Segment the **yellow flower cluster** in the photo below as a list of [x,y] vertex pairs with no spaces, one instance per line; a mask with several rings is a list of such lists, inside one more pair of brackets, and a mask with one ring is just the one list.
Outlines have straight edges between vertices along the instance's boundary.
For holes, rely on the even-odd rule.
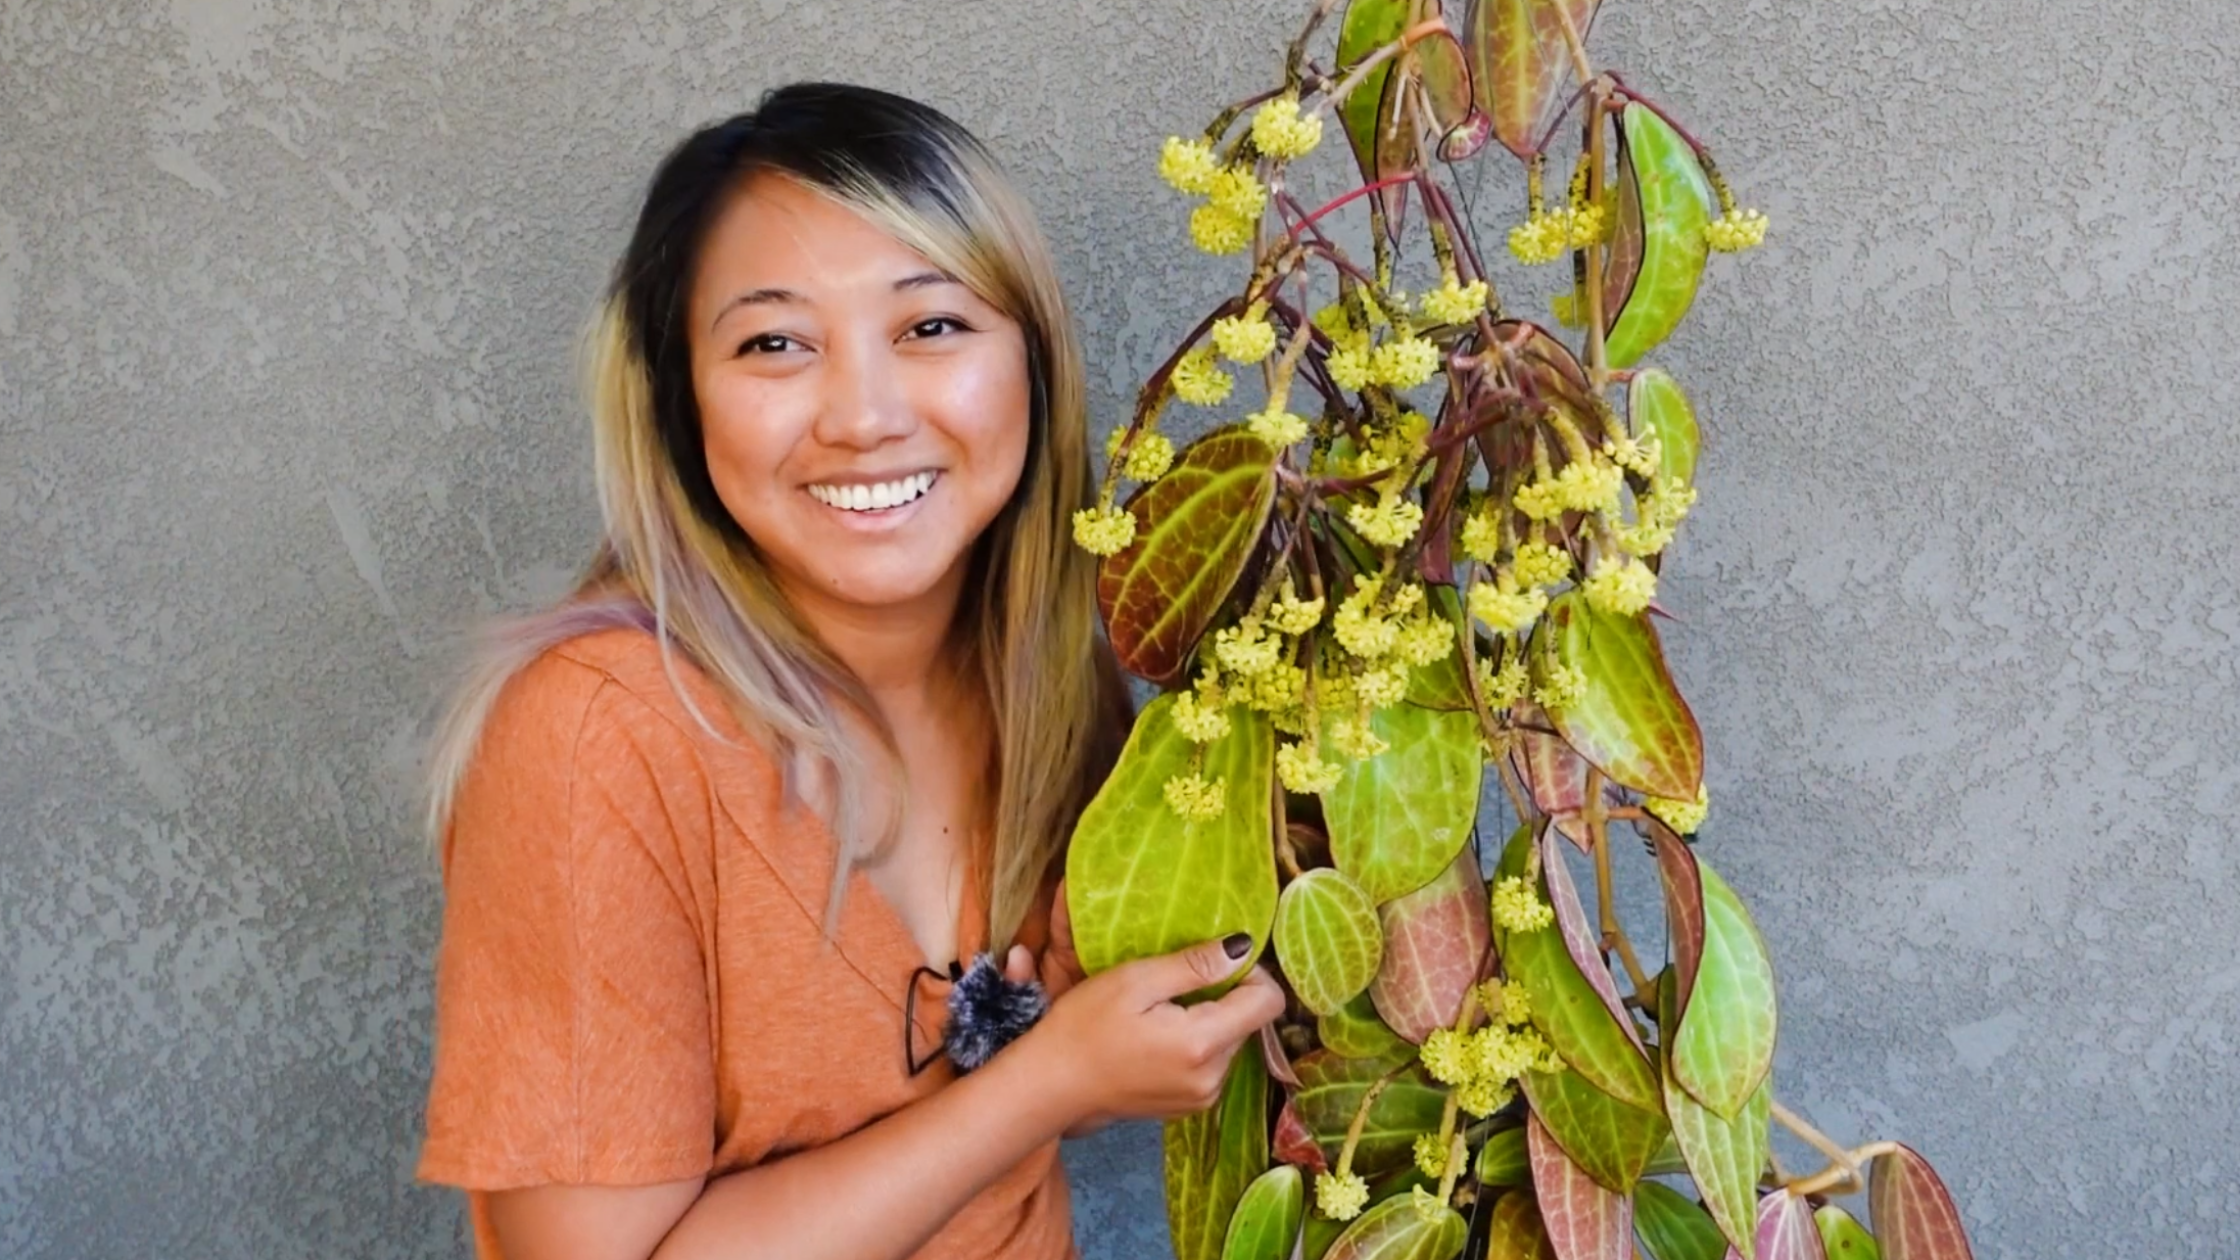
[[1247,615],[1236,625],[1216,631],[1213,647],[1214,655],[1223,670],[1246,677],[1258,676],[1274,668],[1283,658],[1285,646],[1281,635],[1269,633],[1258,618]]
[[1403,585],[1394,594],[1389,607],[1379,611],[1373,608],[1382,592],[1378,582],[1368,575],[1356,575],[1355,590],[1342,601],[1333,619],[1332,629],[1341,646],[1352,655],[1367,661],[1378,661],[1391,654],[1397,645],[1401,634],[1401,619],[1421,605],[1424,591],[1418,585]]
[[1705,228],[1705,239],[1713,250],[1721,252],[1739,252],[1762,244],[1769,224],[1766,215],[1753,209],[1728,209],[1720,218],[1710,221]]
[[1293,636],[1304,634],[1320,622],[1325,602],[1321,597],[1305,600],[1298,599],[1287,577],[1277,599],[1268,610],[1268,622],[1280,633]]
[[1452,270],[1444,274],[1441,286],[1423,296],[1420,308],[1425,317],[1438,324],[1458,324],[1468,322],[1486,308],[1489,292],[1486,282],[1481,279],[1463,287]]
[[1360,1215],[1368,1200],[1368,1188],[1363,1178],[1357,1174],[1349,1173],[1324,1172],[1317,1175],[1315,1187],[1317,1209],[1329,1220],[1349,1221]]
[[1527,542],[1518,547],[1513,558],[1513,572],[1517,583],[1523,587],[1551,587],[1569,578],[1573,566],[1570,554],[1558,546],[1543,542]]
[[1352,714],[1332,721],[1329,732],[1331,741],[1343,757],[1356,761],[1373,759],[1389,749],[1389,743],[1374,732],[1370,713],[1358,710]]
[[1167,437],[1156,432],[1140,433],[1129,450],[1122,470],[1126,477],[1139,481],[1152,481],[1163,475],[1172,465],[1175,453],[1173,445]]
[[1549,665],[1534,692],[1535,701],[1543,708],[1552,712],[1559,712],[1573,707],[1584,697],[1587,684],[1585,675],[1575,667],[1560,665]]
[[1527,933],[1543,930],[1553,922],[1553,909],[1541,899],[1530,882],[1518,875],[1499,879],[1491,893],[1491,912],[1495,923],[1505,931]]
[[1072,517],[1073,536],[1077,544],[1095,556],[1108,557],[1125,549],[1135,538],[1136,520],[1130,512],[1111,507],[1077,510]]
[[1189,230],[1193,243],[1208,255],[1221,256],[1236,253],[1244,249],[1251,241],[1253,221],[1242,218],[1214,204],[1209,203],[1195,208],[1190,218]]
[[1581,585],[1589,604],[1608,615],[1631,616],[1644,610],[1654,598],[1657,584],[1656,575],[1638,559],[1628,558],[1606,558],[1598,563],[1592,574]]
[[1413,538],[1421,524],[1422,510],[1419,505],[1388,490],[1380,496],[1377,504],[1357,503],[1348,508],[1347,520],[1361,536],[1376,545],[1389,548],[1400,547]]
[[1622,527],[1616,532],[1620,545],[1633,554],[1643,556],[1659,554],[1670,543],[1678,526],[1696,501],[1697,492],[1694,488],[1668,477],[1660,476],[1652,481],[1649,493],[1636,499],[1638,519],[1634,524]]
[[1507,239],[1508,249],[1523,264],[1538,265],[1553,261],[1562,256],[1568,246],[1570,234],[1570,212],[1566,209],[1552,212],[1544,210],[1533,214],[1526,222],[1511,229]]
[[1559,516],[1566,510],[1590,512],[1615,510],[1623,483],[1623,472],[1617,465],[1602,460],[1575,460],[1565,465],[1552,480],[1537,480],[1521,488],[1514,497],[1515,506],[1531,519],[1545,521]]
[[1299,102],[1295,95],[1287,94],[1268,101],[1256,112],[1251,128],[1253,144],[1263,155],[1283,161],[1294,160],[1311,152],[1321,140],[1323,123],[1318,115],[1301,116]]
[[1503,570],[1491,581],[1480,581],[1472,585],[1467,602],[1471,615],[1498,633],[1516,633],[1530,626],[1547,607],[1548,595],[1538,588],[1519,589],[1513,574]]
[[1520,981],[1488,980],[1479,986],[1480,1006],[1505,1022],[1515,1025],[1530,1023],[1531,1005],[1528,992]]
[[1187,739],[1195,743],[1204,744],[1223,738],[1230,731],[1230,721],[1224,708],[1217,704],[1209,704],[1194,692],[1181,692],[1170,709],[1170,715],[1178,731]]
[[1522,661],[1513,658],[1496,673],[1488,660],[1477,661],[1479,690],[1489,708],[1497,709],[1509,707],[1524,698],[1529,685],[1529,676]]
[[1309,426],[1304,418],[1272,406],[1265,410],[1249,414],[1246,421],[1249,430],[1272,447],[1281,450],[1292,446],[1306,437]]
[[1645,479],[1656,476],[1661,456],[1661,444],[1654,433],[1646,433],[1638,437],[1621,432],[1606,440],[1603,447],[1603,454],[1620,467]]
[[1202,406],[1215,406],[1226,400],[1233,388],[1233,378],[1216,366],[1213,346],[1199,345],[1186,352],[1176,364],[1170,375],[1170,382],[1177,397],[1187,403]]
[[1432,1078],[1453,1088],[1460,1109],[1482,1116],[1500,1108],[1513,1096],[1514,1081],[1526,1071],[1554,1071],[1562,1064],[1541,1033],[1517,1020],[1512,1025],[1498,1020],[1467,1035],[1451,1028],[1434,1031],[1422,1044],[1421,1061]]
[[1492,563],[1497,556],[1501,542],[1498,518],[1495,512],[1488,508],[1470,514],[1465,518],[1460,533],[1460,548],[1468,558],[1484,563]]
[[1286,790],[1303,795],[1319,795],[1335,787],[1342,777],[1344,768],[1339,764],[1322,760],[1314,747],[1308,743],[1285,743],[1278,748],[1274,759],[1278,775]]
[[1446,1170],[1451,1141],[1442,1141],[1437,1133],[1422,1133],[1415,1138],[1413,1148],[1415,1166],[1427,1177],[1436,1179],[1442,1178]]
[[1700,828],[1708,813],[1708,795],[1707,786],[1700,785],[1696,798],[1687,801],[1649,796],[1645,801],[1645,808],[1681,835],[1693,834]]
[[1437,346],[1424,338],[1404,335],[1377,347],[1372,356],[1371,371],[1373,381],[1395,389],[1411,389],[1426,382],[1437,372],[1440,361]]
[[1567,328],[1582,328],[1585,323],[1584,303],[1576,290],[1560,292],[1550,299],[1551,314],[1560,325]]
[[1162,788],[1167,806],[1177,815],[1186,820],[1203,821],[1219,818],[1225,811],[1225,780],[1217,779],[1209,782],[1196,773],[1171,777]]
[[1346,345],[1334,350],[1327,358],[1326,367],[1334,383],[1342,390],[1358,392],[1375,382],[1373,350],[1363,341],[1358,344]]
[[1208,142],[1202,139],[1188,141],[1170,136],[1163,145],[1158,167],[1160,177],[1179,192],[1192,195],[1203,195],[1211,192],[1214,178],[1221,168]]
[[1274,350],[1277,338],[1276,328],[1266,319],[1266,303],[1254,301],[1243,315],[1225,316],[1213,322],[1210,332],[1211,340],[1222,356],[1242,364],[1260,363]]

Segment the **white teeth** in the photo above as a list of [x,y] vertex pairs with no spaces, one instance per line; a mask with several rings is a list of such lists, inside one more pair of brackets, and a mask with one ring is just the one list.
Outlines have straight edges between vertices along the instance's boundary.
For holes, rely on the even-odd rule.
[[851,511],[875,511],[905,505],[926,493],[936,478],[935,472],[926,471],[893,481],[869,485],[859,483],[846,485],[812,484],[807,488],[812,497],[829,506]]

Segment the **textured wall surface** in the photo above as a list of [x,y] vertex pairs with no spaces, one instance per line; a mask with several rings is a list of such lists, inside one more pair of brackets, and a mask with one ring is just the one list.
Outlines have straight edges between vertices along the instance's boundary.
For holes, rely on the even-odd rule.
[[[975,0],[825,4],[753,0],[0,0],[0,1014],[0,1257],[462,1255],[455,1198],[409,1182],[427,1061],[437,883],[410,824],[412,764],[459,627],[558,592],[593,531],[586,435],[571,402],[569,348],[661,146],[786,78],[845,77],[921,95],[978,129],[1019,172],[1060,247],[1104,419],[1229,274],[1179,249],[1180,213],[1147,169],[1154,142],[1263,76],[1294,0]],[[1756,906],[1784,981],[1783,1092],[1843,1139],[1903,1135],[1944,1168],[1986,1256],[2240,1256],[2229,1126],[2240,1110],[2240,893],[2228,820],[2240,799],[2235,406],[2240,142],[2224,120],[2240,69],[2240,18],[2230,0],[1613,1],[1596,45],[1715,140],[1735,182],[1776,217],[1768,249],[1719,267],[1694,323],[1661,358],[1696,394],[1711,435],[1702,504],[1671,569],[1676,663],[1707,727],[1716,810],[1707,848]],[[1154,1132],[1138,1126],[1075,1148],[1082,1239],[1092,1260],[1164,1255]],[[1506,171],[1476,202],[1493,226],[1516,212]]]

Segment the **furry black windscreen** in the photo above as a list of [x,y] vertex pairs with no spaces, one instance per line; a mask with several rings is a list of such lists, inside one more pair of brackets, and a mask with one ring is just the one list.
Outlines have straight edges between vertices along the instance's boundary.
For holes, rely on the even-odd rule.
[[1049,999],[1038,981],[1016,982],[1005,978],[1000,962],[990,953],[977,955],[953,985],[947,999],[948,1023],[944,1041],[946,1053],[959,1074],[971,1072],[991,1060],[1001,1049],[1033,1026],[1048,1009]]

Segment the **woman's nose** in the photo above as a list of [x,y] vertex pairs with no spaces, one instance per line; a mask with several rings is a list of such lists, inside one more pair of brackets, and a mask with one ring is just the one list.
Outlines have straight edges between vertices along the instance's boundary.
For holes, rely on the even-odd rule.
[[886,344],[859,344],[852,339],[833,346],[828,358],[825,390],[815,428],[816,439],[830,446],[868,450],[908,435],[916,426],[916,418],[907,395],[900,366]]

